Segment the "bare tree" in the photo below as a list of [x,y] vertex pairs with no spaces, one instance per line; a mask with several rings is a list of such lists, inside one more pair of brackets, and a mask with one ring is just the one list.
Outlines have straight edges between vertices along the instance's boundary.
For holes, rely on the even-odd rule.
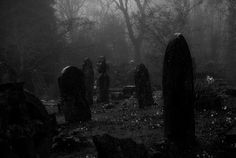
[[102,0],[97,0],[101,8],[101,10],[99,10],[103,13],[101,14],[108,14],[112,9],[112,4],[113,2],[112,1]]
[[[117,7],[122,13],[124,17],[128,32],[129,37],[133,45],[134,49],[135,56],[135,60],[136,62],[140,62],[141,60],[141,50],[144,37],[145,28],[146,16],[146,11],[149,1],[150,0],[112,0],[116,5]],[[131,12],[135,11],[134,10],[136,10],[136,16],[138,20],[138,26],[133,23]],[[133,10],[131,10],[130,4],[131,5],[135,5],[135,8],[132,8]]]
[[86,0],[56,0],[56,4],[55,6],[57,10],[57,14],[60,16],[58,17],[64,20],[72,19],[78,17],[78,16],[80,12],[82,7],[83,7]]
[[191,15],[191,11],[198,6],[202,4],[203,0],[196,0],[191,2],[191,4],[189,0],[166,0],[166,2],[164,3],[153,3],[149,6],[146,18],[146,24],[145,39],[149,41],[148,43],[151,44],[157,49],[161,52],[164,52],[165,49],[169,40],[169,36],[171,36],[176,32],[186,33],[186,34],[190,31],[189,20],[189,16]]
[[56,12],[56,14],[61,22],[65,29],[65,31],[69,37],[67,37],[71,39],[69,40],[72,40],[72,37],[74,32],[76,28],[80,23],[82,11],[83,6],[84,7],[86,0],[56,0],[55,6]]

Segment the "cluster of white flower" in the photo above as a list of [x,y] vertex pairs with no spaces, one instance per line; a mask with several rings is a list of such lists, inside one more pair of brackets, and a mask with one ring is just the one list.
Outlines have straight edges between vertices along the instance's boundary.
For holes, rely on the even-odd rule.
[[208,76],[207,75],[206,80],[208,84],[213,84],[215,80],[214,79],[212,76]]

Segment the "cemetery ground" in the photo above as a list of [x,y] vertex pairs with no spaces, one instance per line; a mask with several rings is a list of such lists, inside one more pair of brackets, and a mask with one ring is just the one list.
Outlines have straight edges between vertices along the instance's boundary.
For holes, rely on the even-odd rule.
[[[137,100],[133,97],[127,98],[129,99],[114,100],[109,104],[95,104],[91,106],[92,116],[92,120],[86,123],[79,123],[63,125],[58,126],[57,131],[55,134],[52,150],[52,158],[73,158],[77,157],[86,158],[90,158],[97,157],[97,152],[92,137],[96,135],[108,134],[117,138],[132,138],[136,143],[144,144],[150,155],[156,156],[154,155],[159,152],[164,140],[163,130],[164,132],[163,111],[163,101],[161,91],[155,91],[154,94],[155,105],[141,109],[138,108]],[[228,151],[229,146],[225,146],[226,133],[232,128],[234,123],[236,120],[236,98],[226,96],[220,108],[204,108],[195,110],[196,135],[198,143],[197,147],[192,150],[197,158],[208,158],[218,157]],[[51,102],[44,102],[49,112],[56,112],[55,104],[52,100]]]

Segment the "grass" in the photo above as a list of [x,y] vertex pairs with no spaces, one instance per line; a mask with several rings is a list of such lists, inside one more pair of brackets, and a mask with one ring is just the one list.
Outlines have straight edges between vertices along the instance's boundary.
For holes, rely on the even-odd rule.
[[[163,134],[163,128],[164,124],[163,119],[163,102],[161,98],[161,92],[155,92],[154,98],[156,105],[142,109],[138,108],[136,99],[132,98],[113,102],[109,104],[96,104],[91,107],[92,115],[92,120],[86,123],[80,123],[63,126],[60,127],[61,132],[67,133],[74,133],[75,137],[87,139],[88,146],[71,153],[62,153],[54,152],[51,157],[64,158],[71,157],[69,158],[80,157],[89,158],[96,157],[96,150],[92,140],[93,135],[109,134],[115,137],[122,138],[131,138],[139,143],[144,143],[148,150],[164,139]],[[222,135],[236,120],[235,106],[236,99],[230,98],[224,104],[223,109],[218,111],[212,110],[195,111],[196,119],[196,135],[202,149],[196,154],[200,157],[214,157],[217,155],[217,151],[221,149],[219,145],[222,140]]]

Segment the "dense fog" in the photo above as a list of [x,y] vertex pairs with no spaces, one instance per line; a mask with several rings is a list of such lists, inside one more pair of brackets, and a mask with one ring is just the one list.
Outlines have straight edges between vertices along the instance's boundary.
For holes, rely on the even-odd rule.
[[[125,68],[119,73],[124,73],[125,69],[131,60],[137,63],[143,62],[150,69],[151,79],[155,87],[160,87],[162,69],[163,57],[167,43],[173,33],[180,32],[187,38],[193,59],[196,64],[196,72],[207,72],[221,77],[226,78],[230,81],[235,81],[235,36],[236,32],[235,19],[236,14],[235,1],[231,0],[44,0],[36,1],[24,0],[20,1],[8,0],[1,0],[1,24],[0,29],[1,35],[0,39],[1,57],[1,61],[6,61],[17,73],[18,79],[26,82],[28,88],[33,91],[36,89],[32,82],[35,73],[40,76],[46,89],[55,96],[55,82],[59,72],[64,66],[71,65],[80,66],[84,58],[89,57],[95,64],[99,56],[105,56],[110,66],[110,71],[113,73],[116,69]],[[115,84],[113,87],[120,86]]]
[[236,158],[236,26],[236,0],[0,0],[0,158],[7,158],[179,158]]

